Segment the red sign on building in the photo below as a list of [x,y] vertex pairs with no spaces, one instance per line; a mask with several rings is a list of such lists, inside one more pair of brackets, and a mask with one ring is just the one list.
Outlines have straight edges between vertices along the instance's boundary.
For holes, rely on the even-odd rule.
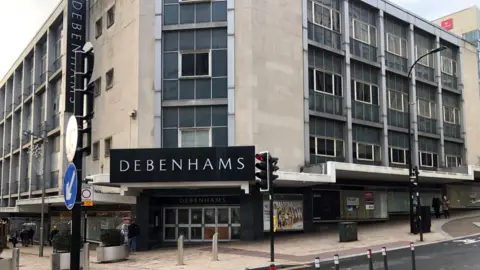
[[453,20],[454,19],[451,18],[441,21],[441,27],[446,30],[451,30],[453,27]]
[[373,202],[374,200],[374,196],[373,192],[365,192],[365,201],[368,202]]

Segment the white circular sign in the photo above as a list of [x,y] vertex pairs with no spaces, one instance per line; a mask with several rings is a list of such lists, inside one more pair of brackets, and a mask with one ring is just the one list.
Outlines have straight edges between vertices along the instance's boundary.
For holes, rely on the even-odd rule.
[[69,119],[66,130],[66,155],[69,162],[73,162],[75,155],[77,147],[78,137],[78,126],[77,121],[75,116],[71,116]]
[[84,188],[82,191],[82,199],[90,199],[91,197],[91,192],[90,188]]

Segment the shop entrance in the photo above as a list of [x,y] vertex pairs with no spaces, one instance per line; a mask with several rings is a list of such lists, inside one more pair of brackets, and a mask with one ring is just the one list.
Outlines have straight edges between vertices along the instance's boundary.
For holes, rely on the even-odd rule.
[[194,242],[211,241],[214,234],[218,232],[218,237],[219,241],[227,241],[240,239],[240,206],[187,206],[177,207],[173,206],[164,208],[163,222],[164,234],[164,241],[176,241],[180,235],[183,235],[186,242]]

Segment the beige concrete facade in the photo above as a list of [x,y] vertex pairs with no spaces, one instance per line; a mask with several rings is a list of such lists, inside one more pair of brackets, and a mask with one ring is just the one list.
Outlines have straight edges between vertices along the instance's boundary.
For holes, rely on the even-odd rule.
[[448,19],[452,19],[452,23],[453,28],[449,30],[454,33],[461,36],[463,34],[480,28],[480,10],[479,6],[472,6],[472,7],[450,14],[437,19],[432,22],[438,25],[441,25],[441,22]]

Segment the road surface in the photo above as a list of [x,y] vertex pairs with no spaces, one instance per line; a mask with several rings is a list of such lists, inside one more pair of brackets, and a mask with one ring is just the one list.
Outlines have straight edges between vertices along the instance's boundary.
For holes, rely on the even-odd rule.
[[[419,270],[480,270],[480,235],[473,237],[465,237],[460,239],[447,241],[447,242],[436,243],[415,247],[416,269]],[[404,249],[394,250],[387,253],[388,263],[388,270],[408,270],[412,269],[412,260],[410,248],[402,248]],[[369,270],[368,258],[365,251],[365,255],[350,258],[340,259],[340,269],[345,270]],[[381,252],[373,254],[374,263],[373,265],[375,270],[384,268],[383,258]],[[312,265],[304,265],[290,266],[283,268],[276,268],[286,270],[313,270],[316,268]],[[332,257],[332,262],[322,262],[320,269],[335,269]],[[269,269],[267,268],[259,268],[258,270]]]

